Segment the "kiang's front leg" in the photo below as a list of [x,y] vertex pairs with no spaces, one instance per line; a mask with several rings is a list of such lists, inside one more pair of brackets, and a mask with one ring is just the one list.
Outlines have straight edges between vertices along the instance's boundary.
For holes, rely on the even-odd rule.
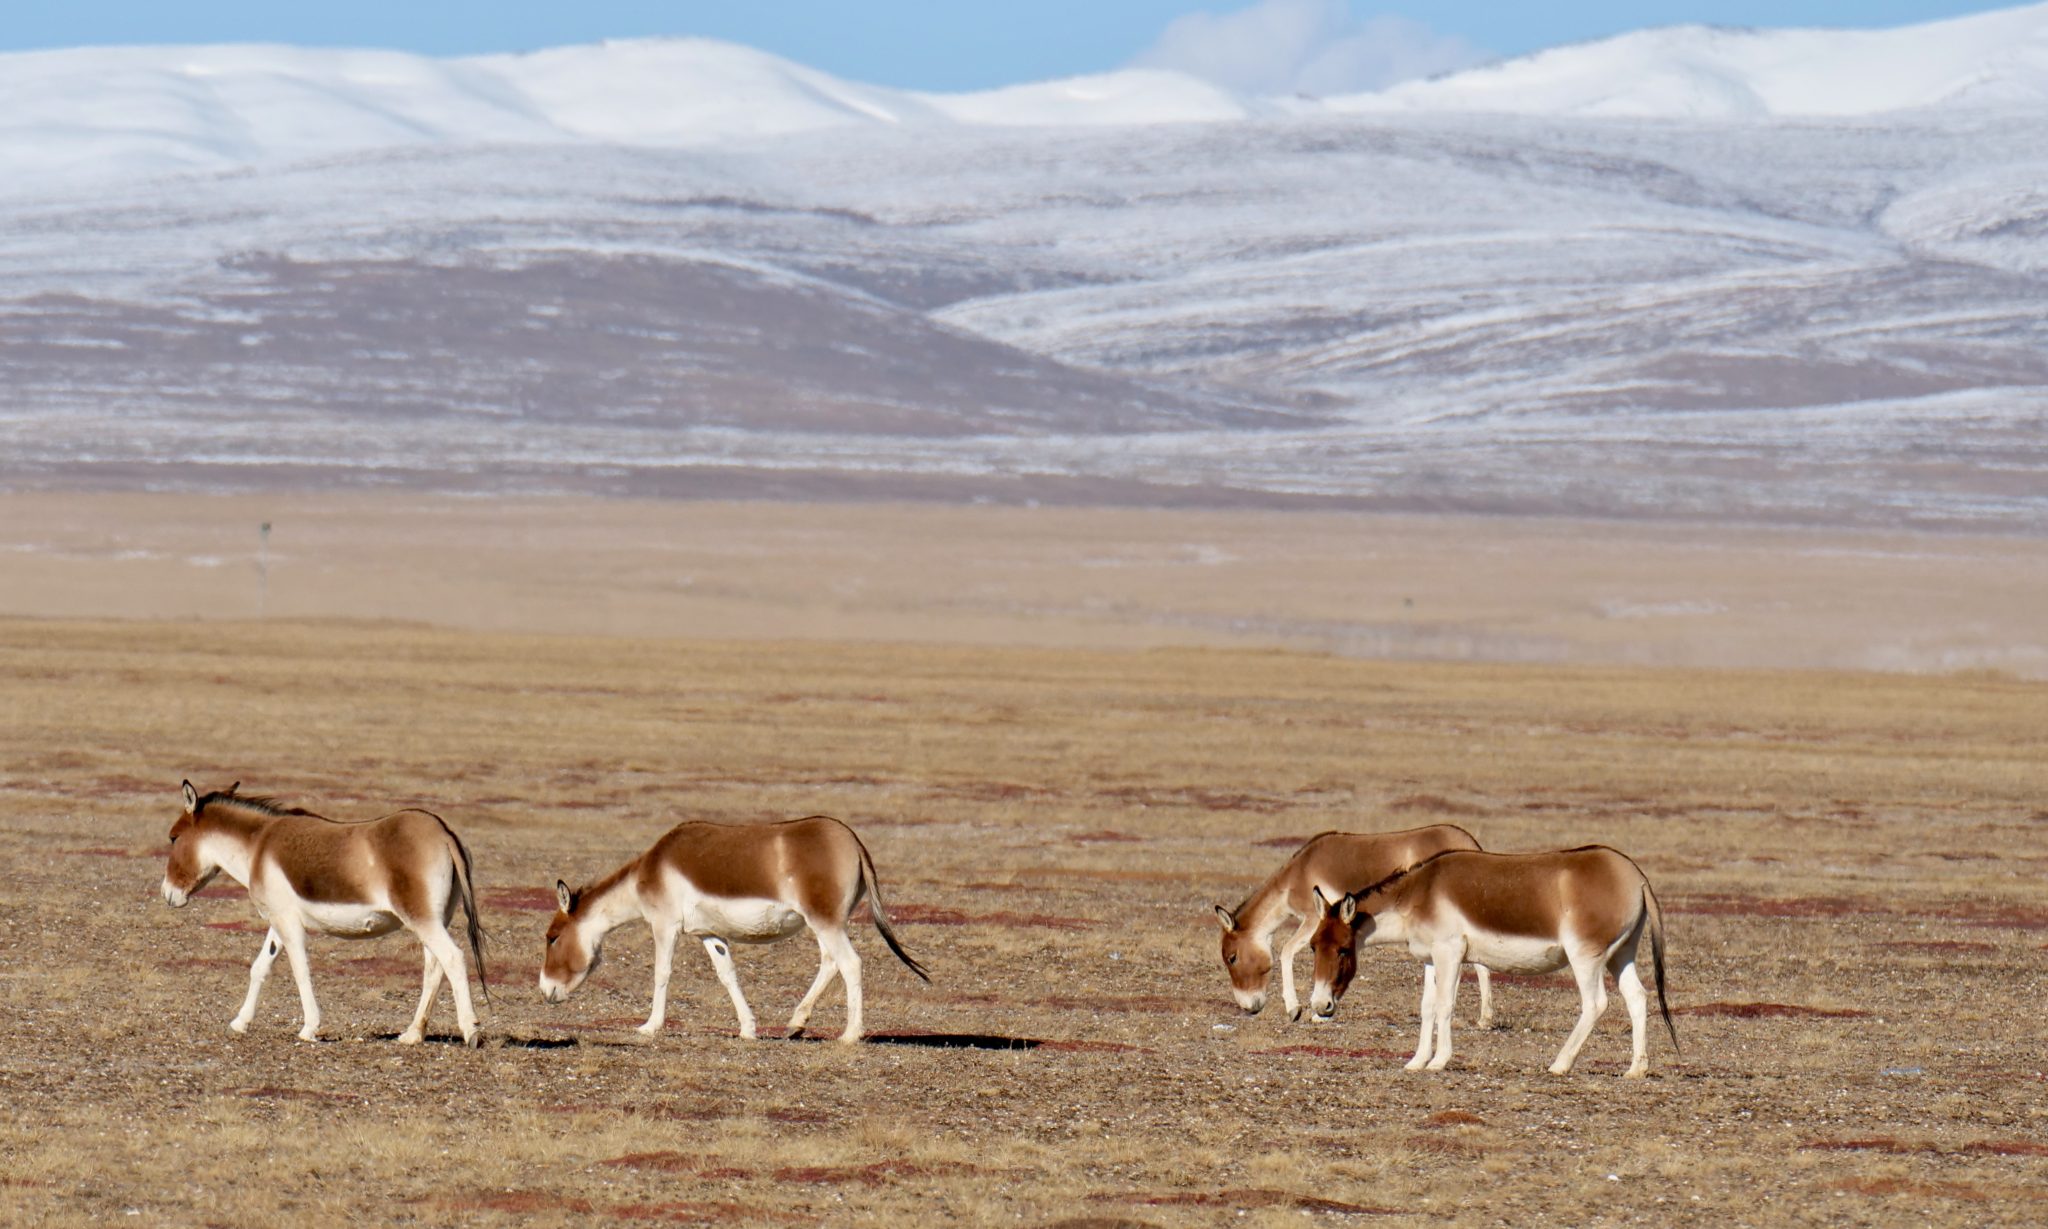
[[1463,942],[1455,942],[1437,948],[1431,966],[1445,971],[1435,984],[1436,1001],[1434,1014],[1437,1031],[1436,1046],[1426,1066],[1430,1071],[1443,1071],[1453,1056],[1451,1035],[1455,1003],[1465,951]]
[[1422,1069],[1430,1060],[1435,1039],[1434,1016],[1436,1005],[1436,990],[1437,972],[1434,964],[1426,962],[1423,969],[1423,983],[1420,1001],[1420,1031],[1415,1055],[1404,1066],[1405,1070],[1413,1071]]
[[679,920],[673,923],[652,922],[655,945],[653,995],[649,1019],[636,1030],[646,1036],[657,1036],[664,1027],[675,947],[683,925]]
[[1312,914],[1303,919],[1302,923],[1282,946],[1278,954],[1284,1008],[1290,1021],[1299,1021],[1303,1008],[1298,996],[1295,975],[1295,962],[1302,949],[1309,945],[1319,924],[1319,918]]
[[251,967],[248,991],[240,1010],[230,1022],[229,1028],[236,1033],[245,1033],[253,1019],[262,988],[281,949],[281,940],[276,929],[271,927]]
[[295,917],[279,916],[273,919],[273,932],[281,941],[301,998],[303,1020],[302,1027],[297,1036],[303,1041],[318,1041],[321,1018],[321,1012],[314,993],[306,949],[304,928]]

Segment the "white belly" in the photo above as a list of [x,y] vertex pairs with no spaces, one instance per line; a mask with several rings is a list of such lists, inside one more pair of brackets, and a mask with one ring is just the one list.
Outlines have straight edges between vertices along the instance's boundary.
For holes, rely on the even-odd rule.
[[401,926],[401,920],[390,911],[374,905],[348,903],[300,902],[299,911],[308,930],[348,938],[370,938],[390,933]]
[[1566,966],[1567,960],[1563,946],[1554,938],[1501,935],[1473,930],[1467,932],[1467,961],[1483,965],[1491,971],[1529,974],[1550,972]]
[[712,935],[736,942],[772,942],[792,936],[806,927],[802,915],[781,901],[755,898],[725,898],[694,894],[686,903],[683,920],[685,932],[694,935]]

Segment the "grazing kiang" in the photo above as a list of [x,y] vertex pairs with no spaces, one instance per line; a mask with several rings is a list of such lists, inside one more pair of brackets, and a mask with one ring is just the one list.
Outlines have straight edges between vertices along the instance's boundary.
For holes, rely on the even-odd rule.
[[360,940],[406,928],[423,944],[422,996],[411,1024],[397,1039],[406,1045],[420,1043],[443,977],[450,982],[463,1041],[474,1046],[480,1037],[463,953],[448,929],[458,902],[465,913],[468,948],[476,963],[480,988],[486,984],[482,940],[468,849],[441,818],[425,810],[407,809],[370,821],[340,822],[263,797],[238,795],[239,783],[201,795],[188,780],[182,785],[184,810],[169,829],[170,850],[160,891],[168,905],[181,908],[219,872],[241,884],[270,928],[252,965],[246,999],[228,1027],[245,1033],[254,1016],[262,987],[280,950],[288,956],[303,1008],[302,1040],[317,1041],[322,1017],[310,977],[305,940],[309,931]]
[[756,1022],[737,980],[730,943],[773,943],[810,928],[820,948],[820,969],[789,1020],[790,1035],[801,1036],[815,1003],[836,975],[844,981],[847,1005],[842,1042],[857,1042],[862,1034],[862,969],[848,931],[849,916],[866,895],[875,925],[888,947],[917,977],[930,981],[923,967],[903,950],[888,922],[871,856],[853,830],[836,818],[814,816],[789,821],[736,825],[692,821],[678,825],[637,858],[578,891],[557,881],[558,910],[548,929],[539,989],[549,1002],[564,1002],[599,964],[604,937],[621,924],[645,919],[654,935],[654,981],[651,1014],[638,1031],[651,1037],[663,1027],[676,942],[683,933],[700,939],[736,1011],[742,1038],[756,1038]]
[[[1272,939],[1276,930],[1291,919],[1300,923],[1279,951],[1283,1004],[1290,1019],[1299,1020],[1302,1010],[1296,987],[1294,965],[1298,954],[1309,945],[1325,911],[1315,892],[1333,900],[1447,850],[1479,850],[1477,839],[1456,825],[1436,825],[1388,833],[1325,832],[1309,839],[1235,910],[1214,906],[1222,931],[1221,954],[1237,1002],[1248,1014],[1257,1014],[1267,1002],[1267,985],[1274,958]],[[1490,1028],[1493,1020],[1490,978],[1484,964],[1476,966],[1480,1007],[1478,1027]],[[1318,1009],[1317,1018],[1328,1019],[1330,1010]]]
[[1499,972],[1545,973],[1569,966],[1580,993],[1581,1015],[1548,1071],[1566,1075],[1608,1003],[1603,972],[1614,974],[1633,1028],[1630,1079],[1646,1076],[1646,993],[1638,970],[1638,949],[1648,933],[1659,1005],[1675,1049],[1678,1043],[1666,996],[1662,911],[1644,873],[1627,855],[1600,845],[1562,851],[1521,854],[1449,851],[1333,901],[1321,894],[1324,913],[1312,939],[1315,971],[1312,998],[1318,1012],[1330,1011],[1355,972],[1358,945],[1403,944],[1426,964],[1418,1048],[1406,1069],[1442,1070],[1452,1058],[1451,1023],[1459,962],[1475,961]]

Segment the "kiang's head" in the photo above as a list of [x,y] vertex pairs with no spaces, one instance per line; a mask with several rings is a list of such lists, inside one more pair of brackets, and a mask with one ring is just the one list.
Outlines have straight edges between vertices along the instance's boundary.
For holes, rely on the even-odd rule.
[[569,889],[566,883],[558,880],[556,887],[558,908],[548,926],[539,983],[541,994],[551,1003],[563,1002],[578,989],[601,961],[602,933],[579,915],[584,894]]
[[164,900],[174,908],[183,906],[221,870],[220,865],[209,846],[210,826],[207,822],[207,808],[235,795],[239,782],[222,791],[201,796],[189,780],[182,782],[183,809],[171,825],[168,836],[169,850],[161,890]]
[[1373,926],[1372,915],[1360,912],[1356,894],[1347,894],[1333,904],[1317,887],[1314,898],[1323,913],[1311,938],[1314,978],[1310,999],[1311,1008],[1317,1018],[1328,1018],[1353,981],[1357,970],[1357,946]]
[[1267,935],[1256,936],[1239,926],[1237,918],[1230,910],[1219,904],[1214,910],[1222,929],[1221,956],[1232,983],[1233,996],[1247,1014],[1257,1014],[1266,1002],[1266,986],[1273,962]]

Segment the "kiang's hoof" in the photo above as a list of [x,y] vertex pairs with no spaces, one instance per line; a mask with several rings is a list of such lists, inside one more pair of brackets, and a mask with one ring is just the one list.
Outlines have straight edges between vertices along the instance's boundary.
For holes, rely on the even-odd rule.
[[395,1038],[398,1044],[410,1046],[422,1044],[424,1035],[421,1031],[408,1031]]

